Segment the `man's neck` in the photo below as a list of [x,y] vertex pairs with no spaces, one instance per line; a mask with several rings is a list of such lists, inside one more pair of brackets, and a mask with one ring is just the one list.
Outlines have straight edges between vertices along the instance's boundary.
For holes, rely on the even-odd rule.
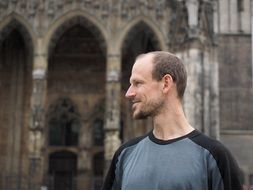
[[162,140],[168,140],[180,137],[185,135],[193,131],[194,129],[187,121],[183,111],[182,106],[175,106],[174,108],[170,106],[170,109],[165,110],[153,118],[153,123],[154,127],[153,132],[155,137]]

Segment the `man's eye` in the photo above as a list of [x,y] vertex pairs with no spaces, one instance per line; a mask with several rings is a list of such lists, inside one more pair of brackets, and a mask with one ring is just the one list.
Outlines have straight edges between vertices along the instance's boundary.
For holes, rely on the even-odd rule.
[[135,86],[140,86],[141,84],[141,82],[135,82]]

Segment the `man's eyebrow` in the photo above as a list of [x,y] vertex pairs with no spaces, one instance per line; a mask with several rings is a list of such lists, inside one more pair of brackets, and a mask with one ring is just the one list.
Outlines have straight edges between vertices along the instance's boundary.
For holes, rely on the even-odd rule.
[[144,80],[143,79],[139,79],[133,78],[135,79],[130,79],[130,84],[132,82],[133,83],[140,82],[144,82]]
[[138,79],[132,78],[130,78],[129,82],[131,83],[132,81],[132,83],[136,81]]

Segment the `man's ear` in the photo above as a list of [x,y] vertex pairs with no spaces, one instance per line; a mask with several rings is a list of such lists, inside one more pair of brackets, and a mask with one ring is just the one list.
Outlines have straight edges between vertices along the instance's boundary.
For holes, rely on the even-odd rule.
[[172,76],[170,74],[166,74],[166,76],[165,74],[162,80],[163,82],[163,92],[166,93],[170,90],[174,83],[173,80]]

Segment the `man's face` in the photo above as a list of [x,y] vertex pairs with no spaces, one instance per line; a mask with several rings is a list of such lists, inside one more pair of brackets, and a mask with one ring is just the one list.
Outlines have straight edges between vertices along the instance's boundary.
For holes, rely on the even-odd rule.
[[130,79],[130,84],[131,84],[125,96],[132,101],[133,105],[132,104],[133,116],[136,119],[143,119],[148,117],[149,116],[153,117],[159,113],[164,104],[164,100],[162,94],[162,83],[159,81],[154,80],[152,77],[152,71],[153,67],[152,60],[153,56],[152,54],[148,54],[143,57],[139,58],[134,64],[132,69],[132,73]]

